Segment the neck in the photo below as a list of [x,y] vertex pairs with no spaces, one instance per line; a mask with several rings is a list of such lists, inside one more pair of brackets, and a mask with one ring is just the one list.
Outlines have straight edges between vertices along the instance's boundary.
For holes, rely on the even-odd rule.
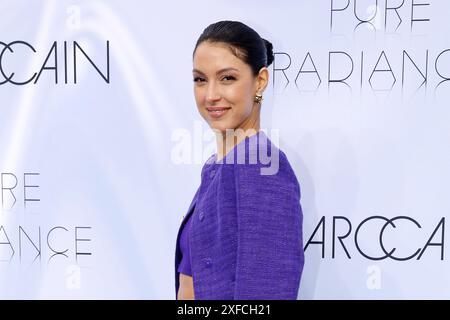
[[254,120],[248,119],[247,123],[244,123],[239,127],[232,130],[228,129],[224,132],[220,131],[216,132],[217,154],[216,160],[219,161],[225,157],[233,148],[247,137],[249,137],[258,133],[260,129],[260,125],[259,116]]

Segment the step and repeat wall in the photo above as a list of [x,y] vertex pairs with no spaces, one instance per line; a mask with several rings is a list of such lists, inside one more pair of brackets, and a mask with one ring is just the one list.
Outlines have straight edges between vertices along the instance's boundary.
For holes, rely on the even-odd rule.
[[31,299],[50,298],[73,299],[175,299],[174,265],[175,245],[179,225],[200,182],[202,164],[215,152],[215,137],[197,111],[193,93],[192,54],[196,40],[206,26],[222,19],[243,21],[274,44],[275,59],[270,68],[270,82],[264,94],[261,125],[273,142],[285,151],[300,182],[304,217],[303,236],[306,258],[298,299],[377,299],[450,298],[450,272],[447,218],[450,212],[450,2],[445,0],[195,1],[82,0],[4,1],[0,2],[0,181],[1,201],[0,224],[0,299]]

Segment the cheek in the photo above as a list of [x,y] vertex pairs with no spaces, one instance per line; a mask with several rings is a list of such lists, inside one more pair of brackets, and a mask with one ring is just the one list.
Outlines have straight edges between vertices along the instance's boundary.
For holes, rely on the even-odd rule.
[[194,95],[196,103],[198,108],[201,108],[202,104],[203,104],[204,96],[203,92],[201,88],[195,87],[194,90]]
[[226,99],[230,101],[233,105],[241,110],[248,108],[249,94],[250,91],[248,87],[244,84],[239,84],[241,85],[231,86],[229,87],[224,90]]
[[194,87],[194,96],[197,102],[198,100],[199,102],[199,93],[200,95],[199,90],[197,87]]
[[251,90],[248,86],[249,85],[242,85],[234,87],[233,90],[230,90],[229,97],[230,101],[232,101],[237,112],[242,115],[248,115],[251,111],[252,107],[252,103]]

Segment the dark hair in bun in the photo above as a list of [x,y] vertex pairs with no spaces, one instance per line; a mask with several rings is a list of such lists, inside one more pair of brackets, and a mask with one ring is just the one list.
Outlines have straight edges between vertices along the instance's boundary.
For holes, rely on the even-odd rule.
[[271,65],[274,59],[273,48],[273,47],[272,43],[265,39],[263,39],[263,40],[265,44],[267,57],[267,61],[266,66],[267,66]]
[[193,54],[201,43],[206,41],[213,42],[221,42],[229,45],[235,55],[250,66],[255,76],[257,75],[262,67],[267,67],[274,61],[273,47],[272,43],[265,39],[261,38],[257,32],[248,26],[241,22],[235,21],[220,21],[207,26],[199,38],[195,46]]

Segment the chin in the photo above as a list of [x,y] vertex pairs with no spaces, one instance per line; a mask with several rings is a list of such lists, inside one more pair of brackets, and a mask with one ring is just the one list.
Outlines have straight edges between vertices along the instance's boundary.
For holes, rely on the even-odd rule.
[[227,123],[215,122],[214,121],[209,123],[211,129],[215,131],[219,131],[220,133],[225,134],[227,130],[233,130],[234,128],[235,127],[225,124]]
[[213,131],[223,133],[221,134],[225,134],[227,129],[226,127],[218,125],[212,124],[211,123],[210,127]]

